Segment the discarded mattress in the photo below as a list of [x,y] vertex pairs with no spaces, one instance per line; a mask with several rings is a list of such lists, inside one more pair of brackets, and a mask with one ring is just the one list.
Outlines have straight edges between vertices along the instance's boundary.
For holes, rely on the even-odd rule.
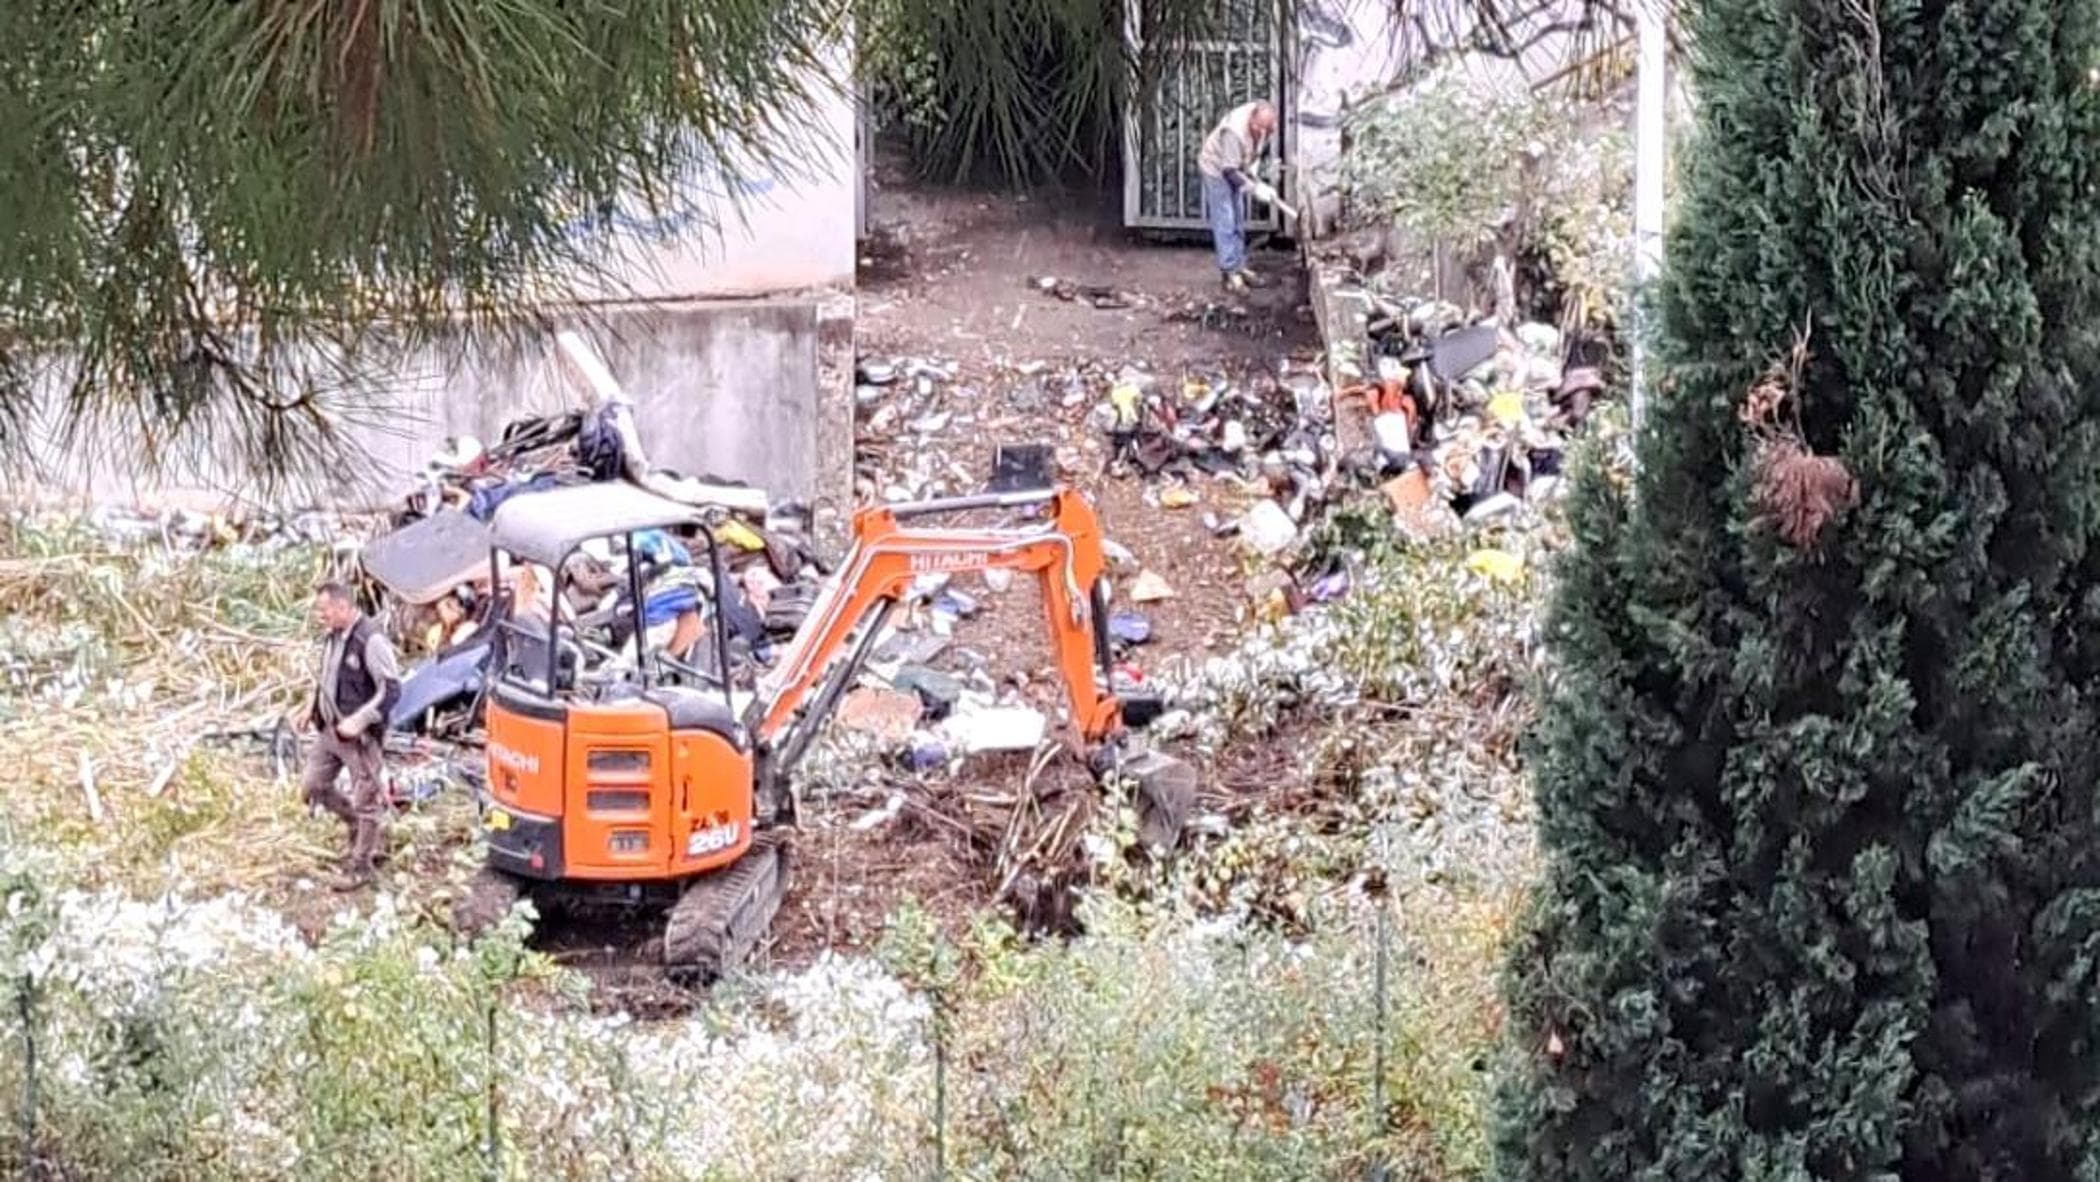
[[486,573],[489,560],[490,538],[487,526],[462,511],[447,509],[368,542],[360,555],[364,570],[401,600],[414,605],[428,605],[461,584]]

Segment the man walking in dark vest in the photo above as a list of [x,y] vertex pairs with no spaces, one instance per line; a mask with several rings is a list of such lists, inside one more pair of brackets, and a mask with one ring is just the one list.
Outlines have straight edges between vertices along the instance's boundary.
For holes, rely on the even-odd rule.
[[[307,804],[328,810],[343,821],[349,833],[349,850],[337,890],[354,890],[371,882],[381,846],[386,803],[380,777],[387,718],[400,693],[400,677],[394,650],[382,631],[359,611],[347,586],[331,581],[317,588],[314,605],[316,619],[327,630],[308,718],[317,735],[308,755],[302,783]],[[339,774],[348,769],[352,789],[348,798],[335,786]]]

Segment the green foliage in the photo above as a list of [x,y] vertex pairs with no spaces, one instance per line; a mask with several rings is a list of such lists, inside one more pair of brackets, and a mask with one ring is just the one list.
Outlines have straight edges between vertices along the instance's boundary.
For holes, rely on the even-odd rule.
[[1630,136],[1615,128],[1590,136],[1550,135],[1544,152],[1535,163],[1515,221],[1504,234],[1518,259],[1534,263],[1544,282],[1533,297],[1535,305],[1558,308],[1558,325],[1566,332],[1615,326],[1627,311],[1631,270],[1633,157]]
[[995,176],[1013,184],[1056,179],[1071,170],[1092,173],[1108,164],[1120,132],[1119,115],[1148,72],[1170,58],[1175,41],[1207,26],[1219,6],[1200,0],[1144,0],[1141,23],[1157,34],[1138,52],[1124,38],[1124,0],[1016,0],[996,4],[959,0],[863,0],[858,8],[863,69],[879,111],[902,127],[921,171],[958,182]]
[[1508,95],[1475,84],[1462,67],[1446,66],[1405,91],[1355,111],[1346,126],[1350,146],[1342,161],[1342,189],[1361,219],[1389,221],[1420,240],[1464,250],[1491,239],[1522,197],[1527,156],[1544,150],[1538,138],[1549,126],[1548,112],[1527,93]]
[[[352,382],[375,324],[416,337],[461,318],[490,327],[592,273],[617,204],[669,210],[675,183],[696,168],[792,170],[808,149],[808,112],[840,14],[836,5],[724,0],[698,5],[657,0],[426,0],[413,4],[280,0],[181,0],[143,5],[22,0],[0,15],[0,93],[10,114],[0,137],[0,442],[20,447],[39,381],[64,389],[68,438],[82,445],[115,436],[151,459],[200,428],[278,468],[324,442],[332,421],[315,398]],[[60,368],[46,352],[78,351]]]
[[[1503,1173],[1513,1179],[1837,1178],[2062,1179],[2100,1177],[2100,1006],[2092,950],[2100,941],[2100,818],[2095,811],[2100,715],[2100,253],[2100,98],[2091,81],[2100,17],[2095,5],[1991,0],[1964,8],[1957,38],[1937,8],[1755,1],[1695,8],[1693,82],[1701,107],[1661,295],[1663,387],[1640,440],[1636,497],[1584,472],[1570,512],[1574,537],[1548,627],[1555,647],[1534,768],[1547,875],[1510,968],[1511,1033],[1500,1127]],[[1826,505],[1804,497],[1805,451],[1842,464],[1858,494]],[[1789,516],[1814,527],[1788,538],[1777,526]]]
[[[955,942],[905,912],[886,951],[923,985],[938,991],[950,1061],[946,1117],[936,1117],[927,1046],[937,1029],[893,982],[829,961],[796,980],[723,989],[702,1013],[653,1026],[579,1016],[544,963],[522,952],[526,912],[469,950],[381,905],[370,915],[342,918],[312,947],[268,913],[229,899],[138,904],[107,896],[24,899],[18,861],[0,858],[0,898],[9,908],[0,980],[16,985],[33,959],[41,975],[35,1014],[41,1154],[48,1166],[95,1178],[479,1177],[485,1162],[492,1071],[506,1169],[561,1177],[710,1178],[925,1176],[937,1120],[957,1177],[1324,1177],[1383,1162],[1396,1178],[1457,1179],[1483,1176],[1485,1060],[1498,1019],[1489,971],[1511,912],[1503,898],[1462,893],[1418,897],[1384,929],[1392,982],[1382,1026],[1371,972],[1381,936],[1365,901],[1350,893],[1328,899],[1303,939],[1163,909],[1096,901],[1083,939],[1035,948],[989,919]],[[13,1009],[0,1016],[0,1097],[22,1096],[21,1025]],[[0,1137],[0,1169],[23,1166],[19,1138]]]
[[1302,943],[1224,923],[1097,900],[1088,907],[1088,937],[1067,946],[1025,949],[999,928],[983,928],[969,941],[967,986],[958,994],[955,1055],[964,1068],[952,1139],[966,1178],[1218,1178],[1351,1176],[1382,1160],[1396,1177],[1454,1179],[1481,1176],[1486,1145],[1477,1116],[1493,1016],[1479,972],[1499,933],[1465,926],[1469,917],[1447,910],[1456,930],[1389,935],[1389,955],[1412,963],[1389,1000],[1388,1110],[1383,1121],[1371,1110],[1377,999],[1371,969],[1377,946],[1375,927],[1363,902],[1325,907],[1314,933]]
[[1496,87],[1473,76],[1463,63],[1444,65],[1407,90],[1355,110],[1346,126],[1348,145],[1341,162],[1341,185],[1354,221],[1394,229],[1417,248],[1441,247],[1464,259],[1501,251],[1537,274],[1533,304],[1558,311],[1561,328],[1604,328],[1616,320],[1626,296],[1631,228],[1632,156],[1628,139],[1607,110],[1565,98],[1549,99]]
[[[446,950],[387,909],[354,923],[338,922],[311,950],[276,918],[229,900],[135,904],[68,894],[32,912],[8,889],[9,943],[0,946],[0,977],[16,990],[32,979],[36,987],[28,1021],[36,1043],[38,1149],[46,1168],[59,1175],[111,1178],[405,1177],[478,1173],[487,1132],[486,1080],[509,1066],[487,1043],[487,1015],[509,983],[546,972],[546,964],[522,949],[526,914],[515,915],[472,950]],[[3,1029],[9,1048],[0,1076],[11,1109],[23,1102],[27,1054],[20,1008],[11,1005]],[[0,1165],[24,1168],[19,1137],[0,1142]],[[0,877],[23,851],[0,846]]]

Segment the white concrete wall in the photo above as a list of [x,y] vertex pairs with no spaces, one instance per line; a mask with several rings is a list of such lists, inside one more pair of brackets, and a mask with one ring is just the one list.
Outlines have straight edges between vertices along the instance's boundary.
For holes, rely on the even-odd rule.
[[690,170],[672,207],[652,217],[636,202],[616,215],[624,240],[607,245],[617,273],[609,283],[584,283],[581,297],[594,300],[746,297],[851,285],[855,276],[860,172],[857,147],[858,107],[852,87],[850,49],[840,49],[825,76],[814,80],[816,101],[807,132],[794,147],[804,161],[781,171]]
[[1332,190],[1337,182],[1344,116],[1367,96],[1382,93],[1420,52],[1404,25],[1397,21],[1392,0],[1297,0],[1288,109],[1293,192],[1317,228],[1332,221]]
[[[838,315],[837,302],[797,299],[716,301],[604,310],[572,322],[592,343],[635,403],[638,432],[654,465],[744,482],[776,494],[816,500],[835,513],[848,507],[851,494],[851,400],[849,380],[850,358],[833,358],[828,319]],[[289,483],[270,488],[249,473],[230,443],[231,431],[205,425],[159,472],[141,470],[137,445],[115,424],[104,424],[67,448],[47,434],[36,448],[41,470],[0,474],[0,493],[11,499],[85,498],[92,501],[149,504],[170,499],[192,507],[245,503],[362,508],[388,504],[412,486],[443,438],[464,434],[492,444],[511,420],[579,408],[583,389],[558,356],[551,334],[513,342],[421,347],[394,355],[369,388],[338,391],[331,401],[354,464],[299,472]],[[45,405],[55,405],[57,374]]]

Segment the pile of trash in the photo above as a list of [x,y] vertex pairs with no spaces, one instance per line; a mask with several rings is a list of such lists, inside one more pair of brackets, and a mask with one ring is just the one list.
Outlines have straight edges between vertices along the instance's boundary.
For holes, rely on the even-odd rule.
[[[953,362],[921,357],[862,357],[858,369],[858,484],[864,501],[890,501],[1041,486],[1060,479],[1090,487],[1106,477],[1143,480],[1145,503],[1154,508],[1197,512],[1209,536],[1239,541],[1265,568],[1287,567],[1303,536],[1335,505],[1348,483],[1331,388],[1313,366],[1282,359],[1275,367],[1195,366],[1169,376],[1137,363],[1027,361],[1007,364],[994,394],[965,383]],[[1249,592],[1268,617],[1338,597],[1348,589],[1345,572],[1307,571],[1301,582],[1274,568],[1250,583]],[[1043,439],[1046,420],[1087,427],[1078,438],[995,447],[991,455],[991,477],[954,460],[946,446],[959,437]],[[1120,588],[1134,608],[1174,596],[1173,588],[1110,541]],[[1118,645],[1142,645],[1152,629],[1139,610],[1123,610],[1109,624]],[[1206,482],[1218,485],[1218,496],[1205,493]]]
[[500,586],[492,583],[485,520],[504,499],[572,486],[580,481],[551,464],[524,471],[491,468],[483,459],[458,467],[447,459],[428,487],[437,493],[436,509],[363,546],[360,569],[377,587],[409,671],[390,723],[399,730],[472,726],[499,618],[550,593],[563,601],[563,620],[575,620],[584,678],[634,661],[632,635],[622,629],[632,590],[630,568],[641,584],[641,624],[650,654],[701,680],[717,677],[722,658],[713,644],[715,611],[729,629],[730,680],[746,689],[808,614],[824,572],[809,543],[807,514],[794,504],[740,512],[722,506],[709,525],[712,553],[692,530],[656,529],[637,532],[631,554],[621,537],[591,539],[556,573],[525,562],[512,563]]
[[984,411],[973,387],[955,385],[960,369],[954,361],[919,357],[863,358],[857,364],[855,396],[856,438],[855,477],[857,503],[916,500],[975,490],[969,470],[932,444],[948,430],[974,427]]
[[[985,490],[985,474],[955,461],[940,444],[973,436],[1039,440],[1049,420],[1092,423],[1097,433],[1076,443],[1038,443],[1046,460],[1035,477],[1090,483],[1101,474],[1193,481],[1206,475],[1270,481],[1297,513],[1321,496],[1335,449],[1327,387],[1310,369],[1236,376],[1219,367],[1166,379],[1140,364],[1117,366],[1095,360],[1053,363],[1039,359],[1006,363],[995,395],[962,380],[954,361],[917,357],[862,357],[856,389],[859,490],[862,501],[899,501]],[[994,472],[990,487],[998,489],[1005,474]]]
[[[624,399],[611,391],[589,410],[516,422],[490,447],[470,439],[450,439],[396,512],[397,529],[363,546],[360,566],[382,592],[403,650],[412,666],[392,720],[395,729],[464,737],[477,723],[498,620],[554,587],[578,626],[582,679],[632,668],[634,641],[614,630],[630,592],[629,567],[641,577],[647,650],[696,684],[713,682],[723,661],[712,645],[716,610],[729,630],[727,679],[734,691],[751,692],[811,611],[829,568],[813,552],[808,511],[740,485],[686,479],[648,466]],[[981,753],[1034,750],[1053,724],[1037,687],[995,680],[996,655],[955,645],[957,626],[1012,586],[1012,572],[991,570],[964,585],[941,571],[922,574],[888,618],[859,680],[840,701],[836,719],[915,770],[930,771]],[[492,586],[486,525],[507,501],[594,481],[622,481],[705,508],[717,549],[711,556],[689,531],[649,530],[636,535],[633,555],[618,538],[588,541],[559,573],[527,564]],[[958,373],[954,365],[923,359],[861,362],[865,433],[939,434],[959,416],[941,405]],[[928,470],[883,490],[888,500],[982,491],[986,482],[965,472]],[[1149,621],[1127,609],[1110,622],[1119,647],[1149,639]],[[1033,489],[1049,481],[1047,455],[1032,454],[1008,482]],[[1143,602],[1147,587],[1134,583],[1130,597]],[[1111,554],[1127,564],[1132,556],[1111,544]]]
[[1535,322],[1506,327],[1490,319],[1472,322],[1458,306],[1446,302],[1393,300],[1367,292],[1373,311],[1366,327],[1370,380],[1344,389],[1341,397],[1361,401],[1370,421],[1371,453],[1368,462],[1402,527],[1415,537],[1433,537],[1455,532],[1458,526],[1508,520],[1559,494],[1569,439],[1582,427],[1604,383],[1597,365],[1569,365],[1560,330]]
[[[1332,484],[1336,449],[1331,402],[1325,382],[1314,373],[1285,371],[1237,381],[1223,371],[1190,370],[1171,385],[1138,366],[1125,366],[1107,385],[1107,397],[1092,410],[1091,422],[1109,440],[1109,474],[1167,481],[1158,495],[1161,506],[1175,509],[1195,503],[1189,484],[1203,477],[1235,479],[1244,486],[1260,482],[1294,522],[1323,501]],[[1214,534],[1231,532],[1227,522],[1209,521]]]
[[[956,642],[956,624],[983,611],[988,600],[1012,588],[1012,571],[986,571],[967,589],[942,572],[923,575],[915,582],[875,643],[858,684],[843,697],[836,719],[842,729],[860,735],[916,773],[954,767],[965,757],[991,752],[1036,750],[1052,728],[1050,714],[1020,678],[996,676],[1000,655]],[[1145,628],[1142,619],[1127,611],[1118,614],[1126,628]],[[1124,665],[1117,684],[1131,684],[1140,674]],[[1050,708],[1061,716],[1068,712],[1061,705]]]
[[[362,545],[356,561],[373,600],[386,606],[389,625],[410,669],[390,722],[391,729],[459,737],[478,725],[486,670],[495,648],[495,620],[561,603],[563,621],[573,621],[579,678],[616,677],[636,661],[627,605],[639,581],[644,645],[667,679],[725,680],[746,690],[807,615],[825,572],[812,547],[810,507],[740,483],[688,476],[650,464],[635,424],[632,403],[583,340],[565,332],[558,341],[594,396],[585,408],[513,421],[491,445],[467,436],[448,439],[392,513],[393,530]],[[653,529],[636,533],[630,554],[624,538],[588,539],[558,572],[521,560],[493,579],[487,529],[499,508],[513,499],[594,483],[624,483],[701,511],[715,547],[702,546],[697,528]],[[730,635],[726,654],[717,649],[711,612],[718,612]]]

